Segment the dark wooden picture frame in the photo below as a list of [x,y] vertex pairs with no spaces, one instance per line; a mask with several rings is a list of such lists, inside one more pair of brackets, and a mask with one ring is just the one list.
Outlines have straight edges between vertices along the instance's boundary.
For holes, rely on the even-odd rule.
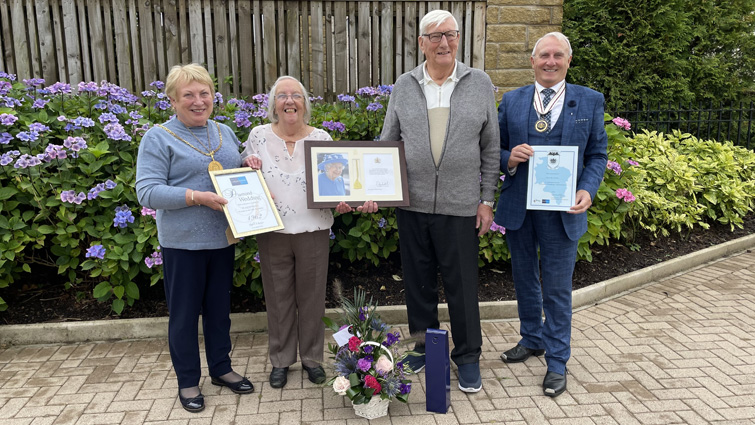
[[[376,201],[381,207],[410,206],[404,146],[402,141],[336,141],[304,140],[307,183],[307,208],[333,208],[343,201],[355,208],[368,200]],[[331,171],[340,164],[340,171]]]

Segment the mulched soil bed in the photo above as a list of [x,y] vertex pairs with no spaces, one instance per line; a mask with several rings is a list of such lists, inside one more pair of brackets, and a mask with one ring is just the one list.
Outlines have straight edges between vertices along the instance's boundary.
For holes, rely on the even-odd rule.
[[[634,243],[642,249],[632,251],[629,247],[617,243],[602,247],[593,247],[593,262],[577,262],[574,275],[574,290],[626,273],[750,234],[755,233],[755,214],[745,218],[744,228],[731,231],[729,226],[714,225],[708,230],[698,229],[686,235],[676,235],[654,239],[647,235],[639,235]],[[8,311],[0,312],[0,324],[16,324],[107,319],[119,319],[110,311],[108,303],[99,303],[91,298],[91,287],[65,289],[54,269],[37,268],[24,281],[14,283],[0,293],[9,305]],[[364,288],[378,305],[395,305],[404,303],[403,283],[399,280],[401,276],[400,258],[396,255],[381,263],[379,267],[363,264],[355,265],[334,257],[330,267],[327,307],[337,307],[339,294],[352,295],[354,287]],[[488,265],[480,270],[480,301],[515,300],[510,264],[506,263]],[[162,285],[159,283],[153,287],[140,286],[142,299],[124,311],[120,318],[132,318],[166,316],[167,312]],[[232,312],[253,312],[264,311],[264,302],[242,289],[234,288]],[[442,289],[439,294],[443,302]]]

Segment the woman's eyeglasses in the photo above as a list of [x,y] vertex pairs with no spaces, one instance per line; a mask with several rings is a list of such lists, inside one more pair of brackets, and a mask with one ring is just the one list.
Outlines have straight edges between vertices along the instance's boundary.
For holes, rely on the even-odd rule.
[[459,30],[451,30],[453,31],[439,32],[427,34],[422,34],[422,36],[427,37],[431,42],[435,43],[440,42],[443,36],[445,36],[447,41],[450,42],[455,40],[458,38]]
[[295,94],[279,94],[275,96],[276,100],[279,101],[284,101],[288,99],[289,97],[294,101],[299,101],[303,100],[304,96],[298,93],[293,93]]

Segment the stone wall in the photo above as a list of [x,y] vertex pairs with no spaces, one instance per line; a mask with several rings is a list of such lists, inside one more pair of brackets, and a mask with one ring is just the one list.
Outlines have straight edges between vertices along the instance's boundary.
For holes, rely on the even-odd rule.
[[486,45],[485,50],[485,70],[491,78],[494,85],[499,87],[498,99],[506,92],[534,82],[534,76],[530,62],[530,55],[535,42],[543,35],[552,31],[560,31],[563,14],[563,0],[488,0],[487,7]]

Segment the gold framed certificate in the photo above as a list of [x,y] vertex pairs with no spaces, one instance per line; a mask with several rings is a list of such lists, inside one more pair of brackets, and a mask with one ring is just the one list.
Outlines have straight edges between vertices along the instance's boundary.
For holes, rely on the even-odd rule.
[[576,202],[576,193],[578,158],[578,146],[532,146],[535,154],[529,159],[527,197],[527,209],[536,210],[568,211]]
[[381,207],[409,206],[409,198],[403,141],[337,141],[305,140],[305,159],[307,182],[307,208],[332,208],[337,206],[339,202],[344,201],[352,207],[356,207],[369,200],[378,202]]
[[236,168],[225,170],[211,171],[210,175],[217,194],[225,198],[228,202],[223,209],[234,237],[238,238],[283,229],[284,227],[261,172],[250,168]]

